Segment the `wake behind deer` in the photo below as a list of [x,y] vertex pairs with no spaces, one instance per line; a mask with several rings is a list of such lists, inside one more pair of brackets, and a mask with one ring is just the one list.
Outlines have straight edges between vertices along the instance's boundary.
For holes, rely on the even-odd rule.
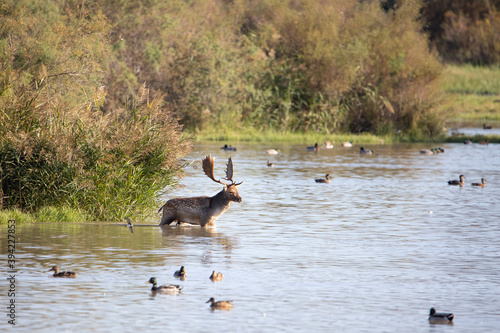
[[198,224],[202,227],[214,225],[216,220],[228,209],[232,201],[237,202],[242,202],[242,198],[239,195],[237,188],[242,182],[236,184],[233,180],[233,166],[231,157],[228,160],[226,171],[226,179],[232,183],[225,183],[220,180],[215,180],[214,175],[214,158],[209,155],[202,160],[202,165],[204,173],[213,181],[224,185],[223,189],[218,193],[212,197],[206,196],[202,196],[186,198],[176,198],[168,200],[157,212],[163,211],[162,219],[159,226],[168,225],[175,221],[193,224]]

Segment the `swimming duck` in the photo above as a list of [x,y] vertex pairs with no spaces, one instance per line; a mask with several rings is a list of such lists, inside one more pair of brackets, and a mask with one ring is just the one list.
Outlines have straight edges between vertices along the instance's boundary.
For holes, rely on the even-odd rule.
[[185,270],[184,266],[180,266],[182,267],[179,270],[175,271],[174,276],[174,277],[178,277],[182,279],[187,277],[187,274]]
[[473,183],[470,185],[474,186],[485,187],[486,183],[485,185],[485,178],[482,178],[481,181],[481,183]]
[[344,142],[342,143],[342,147],[352,147],[352,141],[348,141],[350,142]]
[[333,149],[334,146],[328,139],[323,145],[324,148],[329,149]]
[[488,126],[485,124],[483,124],[483,129],[492,129],[492,126]]
[[320,183],[330,183],[331,178],[329,174],[327,174],[326,173],[325,178],[315,179],[315,182]]
[[434,149],[422,149],[421,151],[420,149],[420,154],[430,155],[434,154]]
[[232,301],[219,301],[215,302],[214,298],[212,297],[205,303],[211,303],[210,307],[213,309],[228,310],[232,309],[234,306],[232,303]]
[[274,167],[274,164],[268,160],[267,162],[267,166],[270,167]]
[[73,272],[69,271],[65,271],[59,272],[59,270],[58,266],[54,266],[48,271],[54,271],[53,277],[59,277],[76,278],[77,276],[77,274]]
[[429,155],[434,154],[444,153],[445,151],[444,149],[440,147],[435,147],[437,148],[425,149],[420,150],[420,153],[423,154]]
[[134,232],[133,231],[133,226],[129,218],[126,218],[127,224],[127,226],[133,235]]
[[464,180],[465,176],[464,175],[460,175],[459,178],[459,180],[452,180],[448,181],[448,184],[451,185],[457,185],[464,186]]
[[279,149],[267,149],[265,152],[268,154],[273,155],[277,155],[280,151]]
[[431,307],[429,318],[429,322],[433,324],[442,324],[451,323],[454,318],[454,314],[452,313],[437,313],[435,309]]
[[463,143],[467,145],[469,145],[473,144],[472,140],[468,139],[466,141],[465,139]]
[[364,147],[360,147],[360,154],[373,154],[373,150],[364,149]]
[[154,292],[167,293],[171,293],[176,294],[180,292],[182,288],[182,287],[178,285],[174,285],[168,284],[170,285],[165,285],[157,286],[157,281],[155,277],[151,277],[149,281],[147,281],[147,283],[151,283],[153,285],[151,289]]
[[488,145],[489,143],[489,139],[485,139],[487,140],[482,140],[478,142],[480,145]]
[[223,279],[223,274],[219,272],[217,272],[214,270],[211,275],[210,278],[211,280],[215,282],[215,281],[219,281]]
[[228,146],[226,143],[224,146],[219,149],[222,149],[226,151],[236,151],[236,148],[235,148],[230,145]]
[[318,142],[317,144],[316,142],[314,146],[310,146],[306,147],[306,150],[309,151],[313,151],[318,152],[319,150]]

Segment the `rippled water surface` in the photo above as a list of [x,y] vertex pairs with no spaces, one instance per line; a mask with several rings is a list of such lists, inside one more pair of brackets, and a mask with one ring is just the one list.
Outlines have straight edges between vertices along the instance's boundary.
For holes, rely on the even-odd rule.
[[[215,178],[222,178],[227,157],[233,157],[236,181],[244,181],[239,191],[244,202],[234,204],[218,219],[216,228],[204,229],[192,226],[162,228],[138,220],[133,235],[125,226],[111,223],[67,224],[61,223],[17,224],[16,229],[16,328],[20,331],[130,331],[255,332],[270,331],[401,332],[497,332],[500,325],[500,145],[445,144],[445,154],[426,156],[418,154],[423,144],[370,146],[377,154],[370,156],[359,156],[359,146],[307,152],[304,145],[239,144],[236,152],[225,152],[216,144],[198,144],[188,159],[198,160],[207,153],[216,157]],[[179,196],[213,195],[222,188],[203,175],[198,162],[187,168],[188,175],[180,182],[185,186],[168,193],[164,199]],[[183,286],[181,295],[153,295],[146,281],[155,276],[161,284],[174,282]],[[454,325],[430,325],[427,320],[430,307],[455,313]],[[1,225],[1,231],[2,289],[7,288],[7,226]],[[220,300],[233,300],[235,307],[230,311],[211,311],[206,301],[211,297]],[[55,264],[79,274],[77,279],[56,279],[47,271]],[[448,185],[446,181],[458,178],[459,174],[465,174],[467,185],[462,188]],[[183,264],[189,274],[185,281],[176,280],[172,275]],[[224,273],[224,280],[216,283],[208,280],[213,269]],[[313,179],[323,177],[327,172],[334,176],[331,184],[316,184]],[[486,188],[475,188],[469,185],[483,177],[487,180]],[[272,157],[264,152],[269,148],[281,148],[281,154]],[[9,299],[3,291],[0,297],[1,308],[6,309]],[[3,309],[0,328],[8,327],[6,313]],[[275,163],[274,169],[266,167],[267,159]]]

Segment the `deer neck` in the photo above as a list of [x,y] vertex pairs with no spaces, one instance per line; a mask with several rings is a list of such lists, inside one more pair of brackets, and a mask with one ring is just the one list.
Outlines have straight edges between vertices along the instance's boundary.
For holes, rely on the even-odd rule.
[[223,209],[224,211],[230,206],[231,202],[227,196],[225,192],[225,188],[211,198],[211,205],[210,205],[212,209]]

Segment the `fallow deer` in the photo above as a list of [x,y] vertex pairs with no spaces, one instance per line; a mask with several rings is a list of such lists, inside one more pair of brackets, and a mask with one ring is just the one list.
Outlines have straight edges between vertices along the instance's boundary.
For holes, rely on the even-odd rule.
[[202,160],[202,165],[204,173],[213,181],[224,185],[223,189],[218,193],[212,197],[204,196],[185,198],[176,198],[168,200],[157,212],[163,211],[162,219],[159,226],[168,225],[175,221],[193,224],[198,224],[202,227],[214,225],[216,220],[228,209],[232,201],[237,202],[242,202],[242,198],[239,196],[237,188],[242,182],[236,184],[233,180],[233,166],[231,157],[228,160],[226,171],[226,179],[232,183],[227,183],[214,179],[214,158],[209,155]]

